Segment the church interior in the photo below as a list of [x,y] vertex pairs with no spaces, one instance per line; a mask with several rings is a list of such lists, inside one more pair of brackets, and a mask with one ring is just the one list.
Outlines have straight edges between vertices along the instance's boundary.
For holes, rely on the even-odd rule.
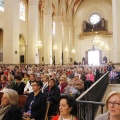
[[[74,90],[76,94],[74,96],[79,108],[77,114],[78,120],[93,120],[98,115],[106,112],[105,104],[119,107],[119,110],[120,111],[120,100],[118,103],[109,101],[105,102],[106,97],[110,92],[115,91],[119,91],[114,94],[119,95],[119,101],[120,99],[120,55],[119,57],[120,49],[120,32],[120,12],[120,0],[0,0],[0,77],[4,76],[8,76],[10,74],[14,76],[20,75],[17,79],[18,81],[24,80],[23,78],[27,79],[24,87],[29,83],[32,92],[35,92],[32,88],[36,83],[39,88],[38,91],[39,93],[42,88],[37,82],[45,83],[44,78],[47,82],[47,92],[49,93],[51,89],[54,86],[57,87],[59,94],[56,98],[60,97],[61,93],[60,94],[61,87],[60,78],[62,82],[63,81],[67,81],[65,87],[70,85]],[[23,105],[27,99],[24,95],[25,91],[29,96],[30,90],[24,91],[23,87],[22,96],[19,95],[20,100],[18,101],[18,105],[23,107]],[[7,83],[9,81],[1,79],[1,86],[0,90],[4,89],[3,83]],[[75,81],[69,84],[73,80],[75,80],[82,83],[76,83],[76,86],[81,84],[83,85],[78,88],[73,87],[75,85]],[[52,87],[49,84],[50,78],[55,78],[52,79],[53,85]],[[115,120],[119,120],[120,116],[120,112],[118,114]],[[32,80],[36,80],[34,84],[31,86]],[[72,96],[73,94],[71,91],[67,93]],[[0,98],[2,98],[1,91],[0,93]],[[69,120],[68,118],[63,120]],[[101,120],[100,118],[95,120]],[[2,80],[4,81],[2,84]],[[44,119],[48,120],[48,118]]]
[[119,45],[119,39],[120,37],[118,32],[120,28],[119,25],[119,4],[120,4],[118,0],[57,0],[16,0],[12,1],[6,0],[0,0],[0,63],[7,64],[19,64],[23,63],[28,64],[56,64],[60,65],[67,64],[73,64],[74,62],[91,65],[98,65],[106,63],[111,62],[115,64],[119,64],[120,58],[118,54],[120,50]]

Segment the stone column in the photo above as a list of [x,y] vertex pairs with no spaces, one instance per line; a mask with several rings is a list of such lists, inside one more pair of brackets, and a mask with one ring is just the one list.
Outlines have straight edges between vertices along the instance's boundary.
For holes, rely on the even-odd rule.
[[119,57],[120,50],[120,46],[119,48],[120,42],[120,15],[118,11],[120,11],[120,6],[119,8],[120,4],[120,0],[112,0],[112,7],[113,21],[113,36],[114,50],[114,61],[112,62],[117,63],[119,62],[120,64],[120,55]]
[[4,0],[4,9],[5,7],[4,14],[4,21],[5,25],[4,23],[3,36],[3,63],[6,64],[18,64],[20,59],[19,58],[19,36],[20,22],[19,18],[20,12],[19,13],[20,7],[20,1],[18,0],[14,0],[14,5],[12,1],[11,3],[11,0]]
[[43,49],[44,51],[43,46],[44,46],[43,43],[43,37],[44,33],[43,35],[44,31],[44,24],[43,26],[44,23],[43,18],[40,18],[40,39],[42,43],[43,47],[42,45],[42,48],[39,49],[39,60],[41,64],[42,62],[42,57],[44,56]]
[[74,48],[75,49],[74,39],[73,41],[74,38],[73,37],[74,30],[73,32],[73,26],[71,22],[69,29],[69,39],[70,47],[69,45],[70,50],[69,53],[69,57],[72,58],[72,63],[74,60],[74,54],[76,53],[72,53],[72,49]]
[[29,0],[28,3],[28,12],[29,10],[28,15],[28,43],[27,41],[28,47],[28,53],[27,57],[28,55],[27,62],[29,64],[37,64],[39,63],[38,48],[36,48],[36,46],[38,39],[38,26],[39,28],[38,19],[38,1],[40,0]]
[[52,64],[52,0],[45,0],[44,15],[44,34],[43,32],[44,36],[43,35],[44,38],[43,48],[44,50],[44,63],[47,64]]
[[[55,16],[55,38],[54,42],[56,42],[56,43],[58,46],[58,50],[55,51],[55,63],[58,64],[62,64],[62,29],[61,20],[61,16]],[[54,45],[55,43],[52,44]]]
[[[63,35],[63,64],[68,64],[69,62],[69,49],[70,51],[69,46],[69,23],[68,22],[64,22],[63,25],[64,32]],[[65,48],[68,48],[68,51],[65,51]]]

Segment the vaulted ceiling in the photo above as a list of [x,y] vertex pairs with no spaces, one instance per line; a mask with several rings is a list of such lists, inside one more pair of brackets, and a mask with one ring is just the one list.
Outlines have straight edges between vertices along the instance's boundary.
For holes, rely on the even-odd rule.
[[[54,17],[56,15],[62,15],[63,19],[64,20],[68,20],[72,18],[76,12],[77,10],[83,2],[88,1],[86,0],[52,0],[52,10],[53,8],[52,16]],[[44,11],[44,1],[46,0],[40,0],[39,3],[39,7],[38,5],[40,13],[43,13]],[[108,2],[112,4],[112,0],[105,0]],[[28,2],[30,0],[26,0],[28,4]]]

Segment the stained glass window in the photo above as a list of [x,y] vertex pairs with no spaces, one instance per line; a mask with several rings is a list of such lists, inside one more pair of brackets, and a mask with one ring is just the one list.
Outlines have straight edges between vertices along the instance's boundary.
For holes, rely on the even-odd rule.
[[0,0],[0,10],[3,11],[4,11],[4,0]]
[[23,1],[21,0],[20,3],[20,19],[25,21],[25,5]]

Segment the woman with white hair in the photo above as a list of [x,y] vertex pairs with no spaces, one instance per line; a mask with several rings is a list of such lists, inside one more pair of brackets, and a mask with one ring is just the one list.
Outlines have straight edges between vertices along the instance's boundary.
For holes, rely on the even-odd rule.
[[0,120],[22,120],[21,112],[18,106],[17,107],[18,101],[18,94],[15,90],[9,89],[4,89],[3,94],[1,101],[0,110]]

